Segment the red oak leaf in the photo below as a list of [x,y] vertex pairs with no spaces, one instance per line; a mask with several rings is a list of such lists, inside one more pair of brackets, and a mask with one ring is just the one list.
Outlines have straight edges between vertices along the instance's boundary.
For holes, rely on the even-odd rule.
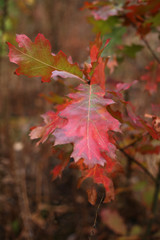
[[99,33],[96,37],[95,41],[90,43],[90,54],[91,64],[94,64],[92,63],[97,61],[99,56],[98,57],[100,50],[100,49],[102,45],[102,41],[100,37],[100,35]]
[[104,49],[108,44],[110,41],[110,39],[107,39],[103,47],[104,48],[100,48],[102,47],[102,41],[100,35],[101,34],[97,34],[95,41],[91,42],[90,45],[90,54],[91,64],[93,65],[94,62],[97,62],[100,56]]
[[146,16],[151,16],[159,12],[160,8],[160,4],[159,0],[150,0],[142,1],[128,0],[125,7],[126,13],[125,17],[126,19],[126,23],[134,25],[137,29],[137,31],[142,37],[148,33],[150,31],[151,27],[152,24],[150,23],[145,22],[146,18]]
[[61,148],[57,147],[59,148],[52,148],[52,153],[53,151],[54,156],[58,161],[59,159],[59,164],[55,165],[51,172],[52,178],[53,181],[59,177],[59,179],[62,175],[63,170],[66,168],[69,163],[70,159],[70,154],[69,152],[64,150],[64,148],[60,147]]
[[104,92],[105,95],[105,72],[104,73],[106,63],[103,61],[101,57],[99,57],[98,61],[98,65],[95,67],[94,72],[91,79],[91,84],[97,84],[101,87]]
[[145,84],[145,89],[151,94],[155,93],[157,90],[157,86],[159,81],[160,83],[160,64],[159,64],[156,62],[150,62],[150,63],[147,67],[146,65],[146,69],[148,72],[146,74],[141,77],[141,79],[147,81],[146,86]]
[[58,177],[61,177],[63,171],[68,164],[70,159],[69,158],[68,156],[66,159],[66,155],[65,157],[63,153],[63,160],[61,160],[61,163],[55,166],[51,172],[52,176],[52,180],[54,180]]
[[69,96],[72,100],[66,108],[59,112],[59,116],[68,120],[66,124],[62,127],[55,130],[53,134],[55,137],[55,145],[59,144],[74,143],[74,149],[71,157],[73,157],[76,163],[79,159],[83,158],[86,165],[91,166],[97,164],[103,165],[106,161],[101,152],[107,152],[108,156],[114,157],[116,148],[114,144],[111,141],[110,136],[108,132],[111,130],[116,131],[120,131],[120,125],[119,121],[114,118],[110,115],[106,109],[106,106],[115,102],[110,99],[105,99],[101,90],[97,85],[80,85],[78,88],[79,91],[77,93],[69,94]]
[[[96,164],[93,168],[83,171],[81,179],[79,181],[79,185],[78,183],[79,187],[85,179],[88,178],[92,178],[94,182],[94,183],[98,184],[102,184],[104,187],[106,192],[106,196],[104,200],[104,202],[108,202],[112,200],[114,200],[114,189],[112,180],[107,176],[107,172],[105,171],[106,169],[101,167],[100,165]],[[91,204],[95,204],[96,199],[94,195],[94,202],[92,201],[91,200],[91,192],[89,191],[90,194],[88,194],[89,200],[90,200]],[[91,189],[91,190],[92,191],[94,188]],[[95,191],[94,194],[95,196]],[[88,189],[87,192],[88,193]]]
[[92,9],[90,10],[94,9],[97,9],[98,4],[99,6],[99,1],[87,2],[88,1],[85,2],[83,7],[81,7],[81,10],[88,9]]
[[139,116],[136,115],[136,111],[135,108],[130,101],[126,101],[123,99],[123,95],[121,93],[122,90],[126,90],[133,85],[137,83],[137,80],[136,80],[131,83],[119,83],[116,85],[116,89],[113,90],[115,91],[106,90],[107,94],[106,96],[115,100],[115,102],[119,102],[124,105],[127,115],[126,117],[126,114],[122,114],[118,111],[114,111],[110,106],[107,106],[107,110],[112,114],[112,116],[119,120],[121,122],[125,123],[133,128],[139,129],[141,132],[142,130],[145,132],[147,131],[151,137],[155,139],[159,139],[160,137],[160,133],[159,135],[160,130],[157,128],[159,127],[158,123],[158,117],[153,118],[153,120],[156,119],[157,121],[154,121],[151,125]]
[[116,175],[123,172],[122,166],[116,160],[109,157],[104,153],[102,153],[103,157],[105,158],[106,162],[105,166],[103,167],[98,164],[97,163],[94,167],[90,168],[85,164],[83,159],[81,159],[77,162],[75,164],[75,162],[70,165],[70,167],[74,168],[78,168],[81,172],[81,177],[78,182],[78,187],[80,187],[80,186],[84,180],[91,177],[94,183],[88,183],[86,189],[88,197],[88,201],[92,204],[94,205],[96,202],[97,197],[96,188],[95,184],[101,184],[104,186],[106,194],[104,201],[104,202],[108,202],[114,199],[114,191],[112,179],[114,179]]
[[58,112],[56,112],[50,111],[46,113],[42,115],[42,116],[44,120],[45,125],[41,126],[36,126],[38,127],[33,128],[29,135],[30,135],[30,138],[33,139],[41,138],[37,143],[38,146],[40,143],[44,143],[47,139],[49,135],[53,133],[53,132],[57,127],[61,127],[65,124],[66,120],[58,116]]
[[103,60],[101,56],[100,56],[102,52],[107,45],[109,43],[110,39],[107,39],[106,43],[105,43],[103,48],[101,50],[102,44],[102,42],[99,34],[98,34],[95,40],[95,41],[90,44],[90,53],[91,65],[89,71],[91,76],[91,80],[90,82],[91,84],[95,84],[99,85],[102,89],[105,95],[105,67],[108,60]]
[[58,75],[59,76],[64,78],[71,77],[78,78],[82,80],[83,72],[79,68],[77,64],[71,64],[68,60],[65,54],[61,51],[56,55],[51,53],[51,47],[50,43],[42,34],[38,34],[36,38],[35,37],[35,42],[32,42],[27,36],[22,34],[15,37],[18,44],[17,48],[10,43],[8,43],[9,49],[9,55],[10,61],[19,65],[19,66],[16,70],[16,74],[19,75],[23,74],[29,77],[41,77],[43,82],[50,82],[51,77],[56,79]]
[[117,83],[116,86],[116,91],[117,93],[121,91],[127,90],[132,86],[134,85],[139,81],[135,80],[130,83]]
[[64,169],[66,167],[60,164],[59,164],[55,166],[51,172],[52,176],[52,180],[55,180],[57,177],[61,177],[62,173],[62,172]]

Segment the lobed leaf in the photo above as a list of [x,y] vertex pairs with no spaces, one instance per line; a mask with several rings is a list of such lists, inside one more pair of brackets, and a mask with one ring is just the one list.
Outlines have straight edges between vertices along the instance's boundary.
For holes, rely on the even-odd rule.
[[40,143],[44,143],[47,139],[49,135],[53,133],[53,132],[57,127],[61,127],[65,124],[66,120],[58,116],[58,112],[57,112],[50,111],[42,115],[43,120],[44,118],[44,123],[46,123],[42,126],[38,126],[33,128],[30,133],[29,135],[31,139],[36,139],[41,138],[37,143],[38,146]]
[[108,132],[111,130],[114,131],[120,131],[120,125],[119,121],[114,118],[110,115],[106,109],[106,106],[114,103],[114,101],[110,99],[105,99],[101,90],[102,89],[95,85],[80,85],[78,88],[79,91],[76,93],[68,95],[72,100],[70,104],[64,109],[60,111],[59,116],[68,120],[66,124],[62,127],[55,130],[53,134],[55,137],[55,145],[61,144],[72,143],[74,144],[74,149],[71,157],[73,157],[76,162],[83,157],[85,165],[92,166],[98,164],[103,165],[106,161],[101,152],[107,152],[108,156],[115,157],[115,145],[111,142],[110,137]]
[[[122,173],[122,168],[118,162],[114,159],[112,159],[109,157],[104,153],[103,154],[104,159],[105,157],[106,163],[104,167],[103,167],[98,164],[91,168],[88,168],[84,163],[82,159],[78,161],[78,162],[73,165],[75,165],[80,169],[82,173],[82,177],[79,179],[78,188],[82,183],[82,182],[86,180],[87,178],[91,178],[95,184],[93,184],[91,186],[89,185],[87,186],[87,190],[88,198],[89,202],[94,205],[96,202],[97,195],[95,191],[96,191],[96,186],[94,185],[97,184],[103,185],[103,186],[105,189],[105,197],[103,201],[107,203],[114,199],[114,194],[115,196],[113,183],[112,181],[115,176],[117,176],[117,174]],[[92,195],[93,193],[93,197]]]
[[91,64],[91,68],[89,71],[89,73],[91,76],[90,84],[95,84],[99,85],[102,89],[105,95],[105,67],[108,60],[109,59],[103,60],[101,56],[101,55],[103,51],[110,41],[110,39],[107,39],[104,44],[104,46],[102,49],[102,42],[99,34],[98,34],[95,41],[90,45],[90,54]]
[[64,78],[71,77],[78,78],[84,81],[82,78],[83,77],[83,73],[80,69],[77,64],[71,64],[68,60],[65,54],[61,50],[57,55],[51,54],[51,47],[50,43],[42,34],[38,34],[36,38],[35,37],[35,42],[32,42],[27,36],[22,34],[15,37],[18,44],[17,48],[10,43],[8,43],[9,49],[9,55],[10,61],[19,65],[19,66],[16,70],[16,75],[25,75],[29,77],[41,77],[43,82],[49,82],[52,76],[55,79],[58,75]]

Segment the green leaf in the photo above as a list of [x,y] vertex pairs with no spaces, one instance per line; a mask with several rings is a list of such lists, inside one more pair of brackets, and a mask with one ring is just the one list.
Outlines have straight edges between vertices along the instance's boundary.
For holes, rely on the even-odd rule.
[[10,61],[19,65],[15,72],[18,75],[25,75],[29,77],[41,77],[43,82],[49,82],[51,78],[57,79],[55,78],[58,76],[65,78],[70,77],[79,79],[83,81],[82,76],[83,78],[83,73],[80,69],[77,64],[73,64],[68,60],[66,55],[61,51],[56,55],[51,53],[51,47],[50,43],[42,34],[38,34],[33,43],[26,35],[21,34],[16,36],[16,40],[19,46],[15,46],[8,42],[9,50],[9,55]]
[[153,17],[152,17],[145,22],[147,23],[152,23],[152,26],[156,27],[160,25],[160,12],[157,14]]
[[105,57],[109,55],[113,55],[115,53],[116,47],[122,43],[122,38],[123,36],[126,32],[126,27],[115,27],[112,31],[111,33],[107,34],[104,35],[104,37],[103,42],[105,43],[107,39],[111,39],[110,41],[104,50],[102,54],[102,57]]
[[132,44],[131,46],[126,46],[128,45],[124,46],[124,49],[122,50],[124,54],[128,56],[128,57],[135,58],[137,52],[141,51],[143,48],[143,46],[141,45]]
[[11,224],[12,229],[15,234],[18,234],[20,230],[20,224],[18,220],[14,220]]
[[107,33],[111,33],[113,28],[119,23],[120,23],[119,18],[116,16],[110,16],[106,21],[102,20],[96,20],[92,17],[89,17],[88,20],[93,26],[93,31],[97,33],[101,32],[101,35],[103,35]]

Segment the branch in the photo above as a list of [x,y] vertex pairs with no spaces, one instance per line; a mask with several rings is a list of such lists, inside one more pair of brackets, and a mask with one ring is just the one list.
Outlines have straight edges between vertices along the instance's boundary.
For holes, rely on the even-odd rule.
[[134,162],[136,164],[142,169],[143,169],[143,170],[152,180],[152,181],[156,182],[156,180],[152,174],[147,170],[148,169],[144,167],[141,163],[125,152],[125,148],[126,149],[134,145],[143,138],[143,137],[148,135],[148,133],[146,133],[140,136],[132,142],[131,143],[127,145],[122,148],[121,149],[118,145],[117,147],[127,158],[130,162]]
[[159,58],[155,53],[151,47],[146,39],[142,38],[143,41],[150,52],[154,58],[158,63],[159,65],[160,63],[160,59]]
[[[142,37],[142,39],[148,49],[156,61],[160,64],[160,60],[158,56],[156,55],[154,51],[149,44],[147,40]],[[133,22],[128,19],[129,20],[131,25],[137,30],[137,27]]]
[[120,149],[123,149],[124,150],[134,145],[138,142],[145,136],[149,135],[148,131],[147,133],[145,133],[142,135],[141,135],[138,137],[132,142],[122,148],[118,148]]
[[99,209],[104,199],[105,195],[103,194],[97,207],[95,217],[94,222],[91,229],[89,237],[89,240],[91,240],[94,235],[95,237],[95,232],[97,220],[98,214]]
[[119,148],[120,151],[126,156],[129,161],[133,162],[137,165],[151,178],[153,182],[156,182],[156,180],[152,174],[146,169],[148,168],[146,168],[139,162],[127,153],[125,151],[123,148]]
[[158,204],[158,197],[160,189],[160,165],[159,163],[159,168],[155,184],[155,190],[152,202],[151,210],[152,216],[149,220],[148,223],[145,234],[144,233],[144,237],[143,240],[149,240],[150,238],[152,226],[153,223],[156,215]]

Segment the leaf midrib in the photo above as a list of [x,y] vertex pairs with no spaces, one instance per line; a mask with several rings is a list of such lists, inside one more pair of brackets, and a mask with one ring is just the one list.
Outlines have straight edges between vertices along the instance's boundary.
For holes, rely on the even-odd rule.
[[29,58],[33,59],[33,60],[38,62],[55,70],[52,71],[56,70],[61,71],[62,71],[66,73],[67,73],[74,75],[77,79],[77,77],[82,81],[86,83],[84,79],[73,73],[65,71],[66,70],[61,69],[56,67],[56,68],[51,65],[44,62],[30,55],[25,53],[14,46],[14,50],[15,49],[22,54],[28,57]]
[[90,121],[90,117],[91,103],[91,99],[92,89],[90,84],[89,90],[89,94],[88,107],[87,123],[87,142],[88,154],[90,160],[90,140],[89,133]]

